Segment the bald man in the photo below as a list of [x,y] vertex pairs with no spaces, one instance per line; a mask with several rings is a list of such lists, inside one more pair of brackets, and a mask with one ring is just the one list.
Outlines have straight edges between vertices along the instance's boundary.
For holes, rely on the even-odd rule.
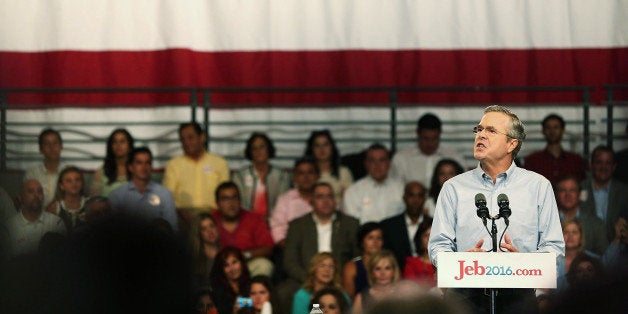
[[48,232],[55,232],[65,234],[65,229],[63,223],[60,218],[43,210],[44,202],[44,193],[42,185],[36,179],[29,179],[23,182],[22,189],[20,196],[20,211],[11,217],[5,222],[8,235],[8,240],[9,256],[15,256],[25,254],[35,253],[42,237]]
[[416,252],[413,240],[419,225],[428,216],[424,214],[424,208],[427,190],[422,184],[417,181],[411,181],[406,184],[404,190],[403,199],[405,206],[405,211],[401,214],[386,219],[381,222],[383,228],[384,240],[384,247],[393,252],[401,269],[405,266],[406,257],[413,256]]

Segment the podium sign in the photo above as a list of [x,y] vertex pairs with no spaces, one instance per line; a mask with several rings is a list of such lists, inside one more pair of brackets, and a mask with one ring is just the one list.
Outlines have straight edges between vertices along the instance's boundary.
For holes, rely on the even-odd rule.
[[515,253],[477,252],[441,252],[438,256],[438,267],[437,271],[438,287],[445,288],[557,288],[557,266],[555,253]]

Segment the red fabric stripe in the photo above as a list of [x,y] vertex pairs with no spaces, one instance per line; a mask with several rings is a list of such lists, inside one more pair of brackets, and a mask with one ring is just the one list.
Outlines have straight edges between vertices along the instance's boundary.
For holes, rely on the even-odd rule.
[[[65,51],[34,53],[0,52],[0,87],[164,87],[168,86],[255,87],[305,87],[416,86],[428,87],[447,86],[562,86],[615,84],[628,82],[628,48],[611,49],[480,50],[449,50],[445,51],[423,50],[401,51],[302,51],[296,52],[274,51],[239,52],[199,52],[183,49],[132,52],[122,51],[89,52]],[[8,99],[12,103],[60,102],[67,104],[128,104],[187,103],[190,97],[184,93],[169,94],[126,94],[120,95],[94,94],[33,96],[29,95],[13,95]],[[284,94],[273,95],[250,93],[245,95],[217,94],[212,97],[212,102],[225,104],[244,103],[325,103],[342,101],[353,102],[385,102],[389,98],[386,93],[328,94],[317,93],[308,95]],[[579,93],[497,93],[461,93],[401,94],[400,101],[442,102],[529,101],[581,101]],[[598,89],[593,95],[595,102],[603,98],[603,92]]]

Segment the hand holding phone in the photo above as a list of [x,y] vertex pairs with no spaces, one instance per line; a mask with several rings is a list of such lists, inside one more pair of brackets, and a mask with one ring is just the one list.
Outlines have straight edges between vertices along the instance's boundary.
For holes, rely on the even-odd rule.
[[237,303],[240,308],[245,308],[254,306],[253,305],[252,298],[242,297],[238,297],[237,299]]

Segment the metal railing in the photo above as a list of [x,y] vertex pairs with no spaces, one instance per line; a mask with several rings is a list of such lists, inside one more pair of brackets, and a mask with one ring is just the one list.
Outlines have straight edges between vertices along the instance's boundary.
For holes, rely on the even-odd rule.
[[[0,88],[0,170],[7,170],[7,141],[8,127],[12,122],[7,120],[7,111],[18,106],[9,102],[11,96],[29,94],[181,94],[186,95],[187,102],[183,103],[168,104],[160,103],[159,105],[189,106],[190,112],[190,120],[201,123],[207,133],[208,144],[213,139],[210,133],[211,118],[210,113],[218,103],[214,100],[217,95],[242,94],[313,94],[317,93],[330,94],[352,94],[356,93],[367,94],[375,94],[386,100],[368,104],[389,108],[389,116],[388,123],[390,148],[396,151],[399,140],[398,131],[399,120],[397,116],[400,106],[411,105],[419,106],[423,104],[421,100],[430,98],[426,95],[437,93],[463,93],[467,94],[484,93],[578,93],[580,101],[575,104],[582,107],[583,137],[583,155],[587,156],[589,152],[589,138],[591,137],[589,123],[589,109],[591,105],[591,94],[595,87],[587,86],[500,87],[388,87],[306,88],[272,88],[260,87],[238,88],[184,87],[151,88]],[[617,89],[626,89],[627,85],[609,85],[604,87],[607,92],[608,121],[613,121],[613,106],[619,102],[614,97]],[[608,123],[607,139],[612,142],[612,123]],[[414,94],[412,102],[403,101],[401,95]],[[63,103],[34,104],[42,107],[51,106],[63,106]],[[333,106],[361,106],[365,104],[341,103]],[[465,103],[441,103],[442,106],[455,105],[459,107]],[[202,110],[202,117],[198,117],[198,109]],[[364,123],[369,121],[352,121],[356,123]],[[120,107],[126,104],[113,104]],[[477,106],[482,103],[472,103]]]

